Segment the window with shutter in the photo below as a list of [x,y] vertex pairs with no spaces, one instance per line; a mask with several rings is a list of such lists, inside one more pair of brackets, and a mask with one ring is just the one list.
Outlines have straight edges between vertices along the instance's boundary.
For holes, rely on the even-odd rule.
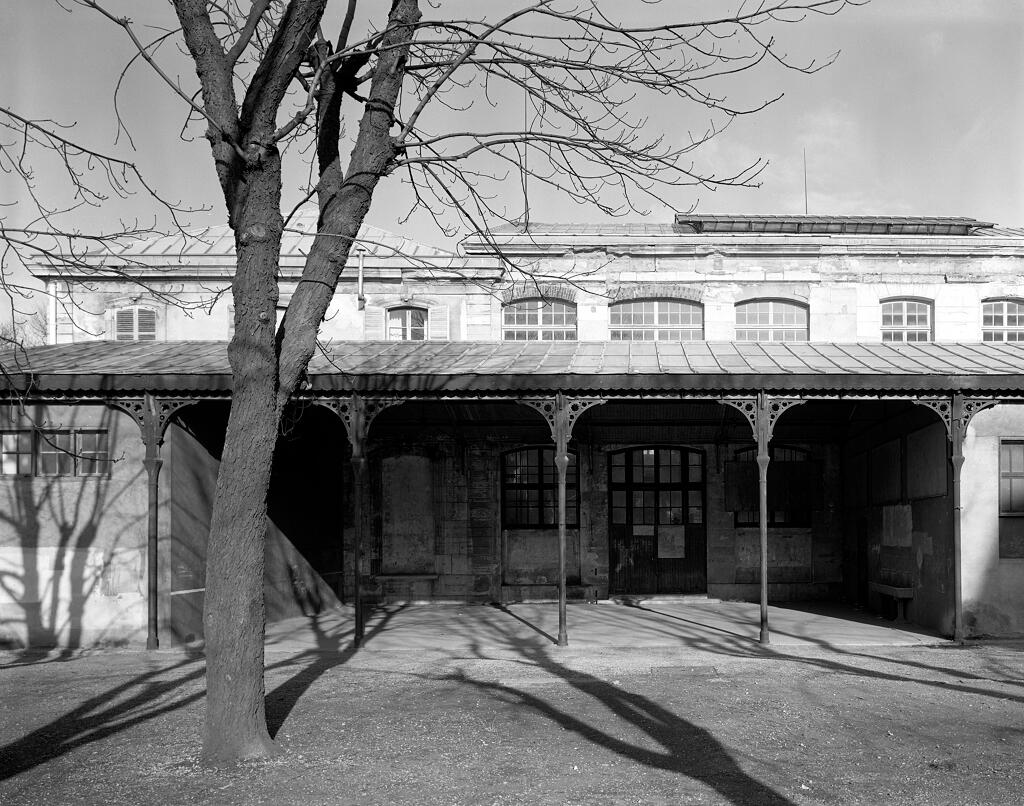
[[115,340],[124,341],[145,341],[156,340],[157,321],[156,312],[152,309],[135,306],[116,310],[114,316]]
[[412,307],[398,307],[387,310],[387,327],[386,336],[388,341],[417,341],[426,339],[427,329],[427,312],[424,308]]
[[445,305],[437,305],[430,308],[428,312],[428,338],[431,340],[437,340],[446,341],[450,339],[449,306]]
[[366,305],[364,311],[364,339],[368,341],[383,341],[385,338],[385,318],[386,310],[377,306]]

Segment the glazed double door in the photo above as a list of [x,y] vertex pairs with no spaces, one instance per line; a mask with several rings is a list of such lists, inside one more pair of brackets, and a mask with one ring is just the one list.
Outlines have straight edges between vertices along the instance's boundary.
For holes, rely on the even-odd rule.
[[681,447],[641,447],[614,452],[609,455],[609,477],[610,594],[677,594],[706,592],[705,466],[703,452]]

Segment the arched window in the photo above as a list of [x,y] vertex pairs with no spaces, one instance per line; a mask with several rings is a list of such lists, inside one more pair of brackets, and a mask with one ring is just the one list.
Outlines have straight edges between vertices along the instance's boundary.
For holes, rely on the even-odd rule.
[[[820,478],[816,478],[817,470],[807,451],[795,447],[771,446],[768,469],[768,525],[774,527],[806,527],[811,525],[811,503],[815,498],[815,490],[821,486]],[[727,509],[734,510],[736,527],[759,527],[759,477],[756,462],[757,448],[752,447],[736,451],[733,462],[728,462],[726,467]]]
[[[502,457],[502,528],[546,528],[558,526],[558,480],[553,447],[528,447],[507,452]],[[578,488],[576,455],[570,451],[566,485],[566,524],[575,527],[578,523]]]
[[123,341],[147,341],[156,340],[157,320],[156,311],[150,308],[139,306],[133,306],[116,309],[113,313],[113,322],[114,340]]
[[535,340],[550,341],[577,340],[577,313],[575,304],[557,300],[530,299],[517,301],[506,305],[503,311],[503,339],[515,341]]
[[426,309],[417,307],[395,307],[387,310],[387,341],[417,341],[426,339],[428,314]]
[[809,337],[808,317],[808,306],[787,300],[767,299],[745,301],[736,305],[736,341],[776,342],[798,342],[807,341]]
[[1010,299],[985,300],[982,307],[983,323],[983,341],[988,342],[1013,342],[1024,341],[1024,302]]
[[700,305],[692,302],[668,299],[652,299],[648,300],[634,300],[615,303],[610,306],[611,339],[637,341],[699,341],[703,339],[703,311]]
[[881,333],[883,342],[928,342],[932,340],[932,305],[930,301],[910,299],[890,299],[881,301],[882,325]]

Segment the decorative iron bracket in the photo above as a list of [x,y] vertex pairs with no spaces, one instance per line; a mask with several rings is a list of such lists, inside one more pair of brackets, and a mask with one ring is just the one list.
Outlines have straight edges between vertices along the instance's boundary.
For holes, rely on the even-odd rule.
[[961,394],[956,394],[949,398],[925,398],[914,400],[914,403],[931,409],[940,417],[946,429],[949,441],[953,443],[960,442],[965,438],[968,426],[971,420],[978,413],[995,405],[1001,401],[994,399],[965,399]]
[[160,398],[148,393],[141,398],[118,398],[106,400],[108,404],[128,414],[139,426],[147,446],[152,439],[157,445],[161,444],[171,418],[181,409],[198,401],[191,398]]
[[[761,436],[760,430],[764,428],[764,437],[770,441],[778,420],[785,411],[806,401],[802,399],[788,398],[773,398],[761,393],[757,397],[745,398],[722,398],[719,402],[737,409],[747,420],[751,427],[755,440]],[[766,416],[762,419],[758,416],[762,410]]]
[[369,429],[376,417],[386,409],[402,404],[406,400],[385,398],[365,398],[353,393],[348,399],[332,398],[315,398],[314,403],[332,411],[341,419],[352,447],[352,459],[361,459]]
[[571,437],[572,431],[576,421],[586,410],[606,402],[605,398],[566,397],[560,392],[553,398],[523,398],[517,401],[536,410],[544,417],[550,428],[553,440],[560,445],[565,445]]

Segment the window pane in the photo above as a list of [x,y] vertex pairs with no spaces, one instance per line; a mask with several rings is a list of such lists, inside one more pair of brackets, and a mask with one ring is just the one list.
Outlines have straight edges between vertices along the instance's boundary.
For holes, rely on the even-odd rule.
[[703,309],[699,304],[677,300],[645,300],[616,303],[610,306],[611,339],[637,341],[698,341],[703,339]]
[[[503,528],[536,528],[558,526],[558,474],[554,462],[554,449],[533,447],[505,453],[502,458]],[[571,453],[566,471],[566,524],[575,526],[578,522],[577,511],[577,468],[575,456]]]
[[504,339],[516,341],[528,340],[563,341],[576,339],[576,305],[555,300],[526,300],[506,305],[503,311]]
[[983,336],[983,341],[996,342],[1011,341],[1015,342],[1024,340],[1024,304],[1013,300],[986,301],[982,306]]
[[891,300],[881,303],[882,325],[882,342],[931,342],[931,303],[914,300]]
[[737,304],[736,309],[736,339],[740,341],[773,342],[800,342],[808,340],[808,309],[801,304],[778,300],[762,300]]

